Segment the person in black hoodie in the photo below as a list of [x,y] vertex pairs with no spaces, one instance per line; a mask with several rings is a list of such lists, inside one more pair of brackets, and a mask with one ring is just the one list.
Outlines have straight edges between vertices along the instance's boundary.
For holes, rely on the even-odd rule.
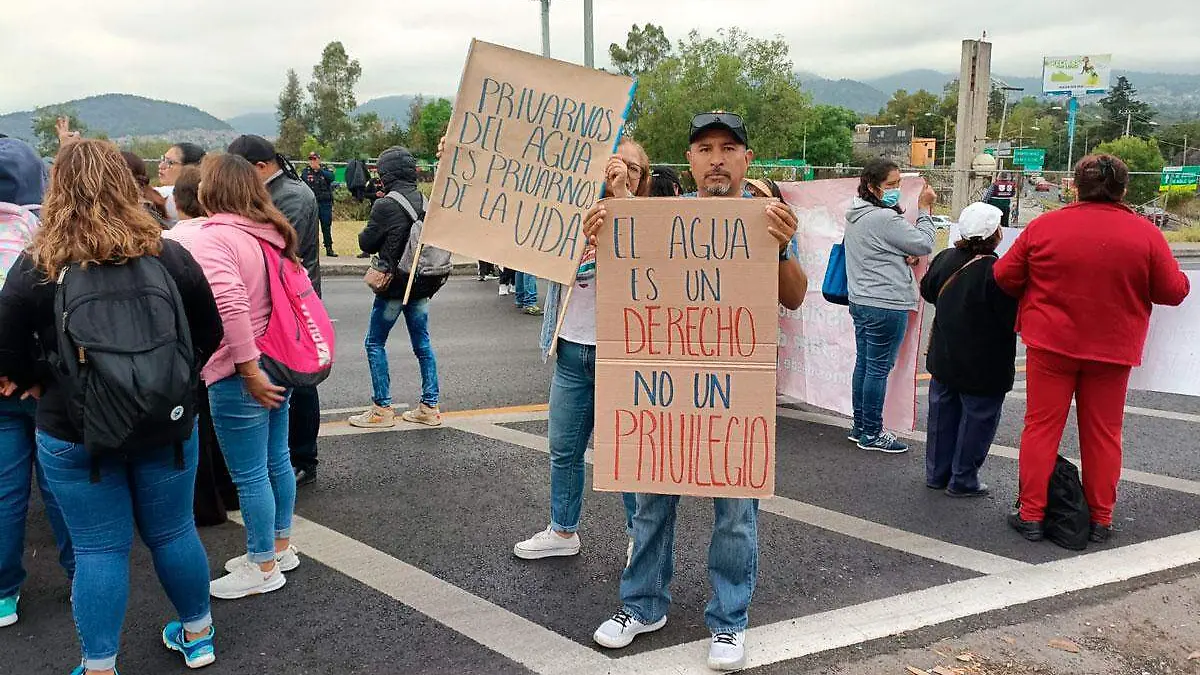
[[976,202],[963,210],[958,224],[962,238],[935,258],[920,285],[922,298],[937,307],[926,364],[930,374],[926,485],[932,489],[945,490],[950,497],[976,497],[989,495],[988,486],[980,482],[977,473],[984,462],[997,429],[1005,397],[1014,386],[1015,370],[1017,301],[1002,291],[995,281],[992,269],[997,259],[995,251],[1002,237],[1000,208]]
[[386,428],[396,425],[390,390],[390,377],[385,347],[387,339],[399,316],[403,313],[414,353],[420,365],[422,388],[420,406],[401,415],[404,421],[431,426],[440,426],[439,391],[436,358],[430,342],[428,327],[429,300],[446,282],[448,275],[431,276],[419,275],[415,278],[408,304],[402,304],[408,279],[398,272],[398,264],[408,245],[414,222],[406,210],[393,195],[398,194],[410,204],[419,218],[424,218],[426,201],[417,188],[417,164],[410,151],[400,146],[394,146],[381,153],[378,162],[378,170],[386,197],[378,199],[373,205],[366,227],[359,235],[359,245],[364,252],[376,255],[380,266],[393,273],[393,279],[386,289],[377,292],[369,321],[365,342],[373,389],[373,405],[371,409],[348,420],[352,426],[367,428]]

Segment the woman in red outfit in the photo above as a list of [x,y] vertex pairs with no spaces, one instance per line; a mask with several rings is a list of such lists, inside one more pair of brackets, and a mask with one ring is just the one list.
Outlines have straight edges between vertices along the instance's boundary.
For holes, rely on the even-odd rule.
[[1122,203],[1128,187],[1128,167],[1119,159],[1109,155],[1088,155],[1075,166],[1078,201],[1034,220],[993,268],[999,287],[1019,299],[1017,329],[1027,346],[1028,400],[1019,458],[1020,510],[1009,516],[1009,524],[1030,541],[1040,541],[1049,482],[1073,396],[1076,402],[1084,489],[1092,517],[1091,540],[1100,543],[1109,539],[1122,458],[1122,424],[1130,370],[1140,364],[1153,304],[1179,305],[1189,293],[1189,283],[1160,231]]

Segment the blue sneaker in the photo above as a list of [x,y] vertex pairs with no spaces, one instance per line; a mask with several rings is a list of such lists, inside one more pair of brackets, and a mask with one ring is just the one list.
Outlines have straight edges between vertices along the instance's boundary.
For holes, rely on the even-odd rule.
[[884,431],[874,437],[862,436],[858,443],[858,447],[865,450],[874,450],[889,454],[898,454],[907,452],[908,446],[904,443],[898,440],[895,435],[888,431]]
[[19,599],[19,595],[15,595],[7,598],[0,598],[0,627],[4,627],[13,625],[18,621],[17,606]]
[[853,427],[847,436],[847,440],[851,442],[856,444],[860,442],[862,434],[862,430],[857,427]]
[[213,643],[216,628],[211,628],[208,635],[191,642],[186,642],[183,624],[178,621],[171,621],[163,630],[162,637],[163,643],[167,648],[182,653],[188,668],[195,669],[201,668],[211,664],[215,661],[215,653]]

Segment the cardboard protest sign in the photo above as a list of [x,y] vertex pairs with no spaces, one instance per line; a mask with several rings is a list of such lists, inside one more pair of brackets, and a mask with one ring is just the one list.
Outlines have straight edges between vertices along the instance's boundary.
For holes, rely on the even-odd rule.
[[[832,246],[843,241],[846,224],[845,214],[857,192],[859,178],[779,183],[783,198],[798,216],[798,231],[793,243],[793,252],[809,279],[808,294],[798,311],[779,310],[779,392],[804,403],[852,416],[852,379],[856,355],[854,328],[847,307],[830,303],[823,298],[821,290]],[[923,308],[910,313],[907,331],[888,383],[884,411],[884,426],[898,430],[913,430],[916,422],[916,380],[920,350]],[[905,177],[902,182],[901,206],[910,220],[915,219],[918,197],[924,186],[924,179]],[[920,280],[929,262],[924,260],[914,271],[915,280]]]
[[631,79],[475,40],[471,45],[435,179],[422,236],[422,243],[564,283],[572,282],[585,242],[581,232],[584,213],[599,199],[606,163],[619,140],[634,86]]
[[1200,271],[1187,271],[1192,290],[1188,298],[1178,307],[1155,306],[1152,311],[1149,333],[1145,347],[1142,365],[1132,371],[1130,382],[1131,389],[1196,396],[1200,396],[1200,290]]
[[773,494],[775,465],[775,378],[778,294],[778,244],[768,231],[764,200],[730,198],[674,199],[617,199],[608,202],[608,220],[598,239],[596,291],[597,340],[594,487],[599,490],[720,497],[766,497]]

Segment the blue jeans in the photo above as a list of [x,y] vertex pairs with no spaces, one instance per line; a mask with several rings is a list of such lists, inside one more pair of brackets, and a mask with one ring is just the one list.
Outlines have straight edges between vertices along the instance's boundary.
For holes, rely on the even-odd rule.
[[[551,528],[559,532],[577,532],[581,517],[586,468],[585,455],[594,427],[595,373],[595,347],[559,339],[549,402],[549,435],[551,492]],[[626,532],[632,535],[633,521],[637,506],[635,494],[623,493],[623,499],[626,515]]]
[[[713,498],[715,517],[708,553],[708,574],[713,593],[705,612],[705,623],[711,633],[737,632],[747,629],[748,610],[755,588],[758,568],[757,515],[759,503],[757,499]],[[620,588],[624,610],[640,622],[649,625],[666,616],[671,602],[670,585],[674,570],[673,554],[678,495],[638,494],[633,530],[634,546],[630,565],[623,571]]]
[[537,277],[533,275],[524,273],[519,271],[515,273],[515,288],[516,296],[514,300],[515,304],[521,308],[533,307],[537,305],[538,297]]
[[978,472],[986,458],[997,431],[1005,396],[972,396],[950,389],[935,378],[930,381],[929,396],[928,432],[926,451],[926,484],[939,488],[944,486],[958,492],[971,492],[979,489]]
[[370,316],[365,342],[365,346],[373,389],[373,402],[380,407],[392,406],[389,366],[385,347],[388,338],[399,316],[403,313],[414,355],[418,361],[422,382],[421,403],[430,406],[437,406],[439,402],[439,388],[436,357],[432,347],[428,330],[429,298],[410,302],[406,307],[400,299],[391,300],[376,296]]
[[59,506],[48,486],[43,468],[36,460],[35,425],[34,416],[36,405],[32,400],[22,401],[12,398],[0,398],[0,599],[16,596],[26,576],[22,563],[27,514],[31,493],[31,477],[36,474],[46,513],[56,540],[60,563],[70,578],[74,573],[75,562],[70,538]]
[[288,447],[289,405],[286,399],[281,407],[273,410],[265,408],[254,399],[245,387],[242,376],[235,374],[208,386],[214,429],[232,479],[237,487],[242,517],[245,525],[248,559],[256,564],[274,560],[274,540],[290,538],[296,493],[296,484]]
[[909,315],[907,311],[877,308],[850,303],[849,310],[854,325],[856,345],[856,360],[852,381],[853,422],[855,428],[861,430],[862,438],[871,438],[878,435],[883,430],[883,412],[888,378],[894,365],[907,328]]
[[129,594],[129,558],[135,526],[152,555],[159,581],[187,630],[199,633],[211,625],[208,559],[194,524],[193,499],[198,456],[197,433],[183,445],[184,469],[177,468],[175,447],[165,447],[141,454],[131,462],[101,460],[99,482],[91,482],[92,457],[82,444],[65,442],[40,431],[36,434],[39,454],[50,488],[59,502],[75,548],[76,566],[72,592],[74,618],[82,649],[84,666],[92,671],[114,668]]

